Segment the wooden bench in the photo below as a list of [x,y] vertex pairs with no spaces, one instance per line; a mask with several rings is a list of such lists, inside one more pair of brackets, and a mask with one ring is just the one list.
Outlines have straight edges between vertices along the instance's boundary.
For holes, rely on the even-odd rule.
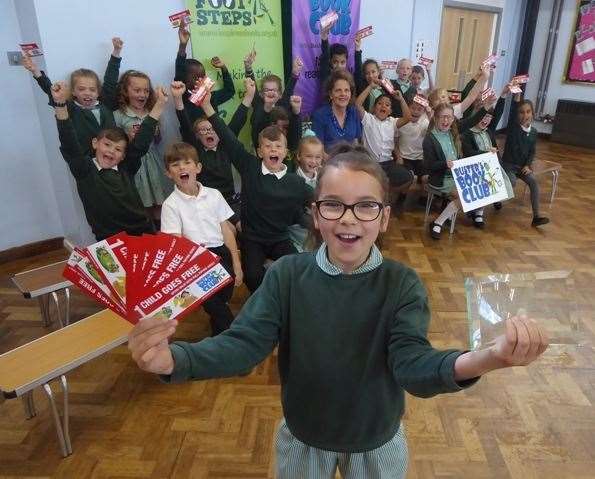
[[[61,327],[69,324],[70,306],[70,288],[73,284],[64,278],[62,274],[67,261],[62,261],[17,274],[12,279],[13,283],[16,285],[25,298],[37,298],[39,303],[41,313],[45,327],[51,324],[50,304],[49,299],[52,298],[56,308],[57,313],[57,317]],[[65,303],[65,314],[63,320],[61,314],[58,293],[61,289],[64,293]]]
[[[128,334],[133,325],[109,310],[104,310],[75,323],[69,325],[4,354],[0,355],[0,392],[6,399],[22,397],[27,417],[32,418],[36,413],[32,393],[35,388],[41,385],[48,398],[54,419],[59,443],[64,457],[70,455],[72,451],[69,434],[68,390],[66,374],[81,365],[101,355],[126,342]],[[63,394],[63,410],[61,419],[49,382],[59,378]]]

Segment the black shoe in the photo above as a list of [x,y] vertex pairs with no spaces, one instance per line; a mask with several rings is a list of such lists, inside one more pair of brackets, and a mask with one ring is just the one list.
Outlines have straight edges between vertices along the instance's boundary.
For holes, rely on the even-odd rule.
[[503,206],[501,202],[497,202],[493,204],[493,206],[495,210],[499,210],[502,209],[502,205]]
[[475,215],[473,218],[473,225],[477,228],[483,229],[485,226],[485,224],[484,219],[482,215]]
[[429,231],[432,238],[438,240],[440,239],[441,235],[442,226],[441,226],[434,222],[431,222],[429,226]]
[[532,221],[532,226],[535,227],[544,225],[549,223],[549,219],[545,217],[534,217]]

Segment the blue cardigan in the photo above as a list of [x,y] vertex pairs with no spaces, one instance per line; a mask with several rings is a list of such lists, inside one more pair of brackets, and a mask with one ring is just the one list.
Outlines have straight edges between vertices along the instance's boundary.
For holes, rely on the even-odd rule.
[[333,146],[336,142],[343,141],[351,142],[361,139],[362,131],[361,121],[356,108],[351,105],[347,107],[347,112],[344,127],[341,129],[332,111],[331,105],[327,104],[316,110],[312,115],[312,128],[316,135],[322,142],[326,150]]

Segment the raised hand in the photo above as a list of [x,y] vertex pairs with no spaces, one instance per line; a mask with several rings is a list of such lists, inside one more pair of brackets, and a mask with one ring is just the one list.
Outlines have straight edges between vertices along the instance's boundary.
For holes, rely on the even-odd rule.
[[216,56],[211,59],[211,65],[215,68],[222,69],[226,67],[225,63],[217,56]]
[[186,86],[184,82],[179,81],[175,81],[171,83],[170,88],[171,93],[174,98],[181,98],[185,92],[186,90]]
[[155,318],[149,318],[138,322],[128,336],[128,347],[131,353],[133,359],[142,370],[157,374],[171,374],[174,367],[174,363],[173,356],[169,348],[168,340],[175,332],[177,325],[177,321],[173,320],[166,320]]
[[356,35],[355,38],[355,50],[357,51],[361,51],[361,48],[362,38]]
[[292,68],[292,75],[295,77],[299,77],[303,69],[304,64],[303,63],[302,59],[298,56],[299,57],[294,58]]
[[247,96],[252,99],[253,99],[256,91],[256,85],[253,79],[251,78],[247,78],[244,80],[244,84],[246,91],[245,97],[246,96]]
[[402,93],[399,88],[395,88],[395,89],[392,95],[396,100],[400,102],[401,101],[403,100],[403,96]]
[[29,71],[36,77],[40,76],[40,72],[37,66],[31,57],[26,53],[24,53],[22,59],[22,63],[23,67]]
[[179,41],[180,45],[187,45],[190,39],[190,34],[188,28],[187,30],[187,25],[182,21],[181,21],[178,29],[178,33]]
[[120,57],[121,52],[124,45],[124,44],[123,40],[119,37],[113,37],[112,40],[113,50],[112,55],[115,57]]
[[290,105],[292,110],[294,114],[298,115],[300,113],[302,105],[302,96],[292,95],[290,98]]
[[529,364],[539,357],[548,348],[549,340],[547,334],[544,329],[540,327],[536,321],[525,316],[519,316],[506,320],[506,331],[504,335],[498,337],[490,350],[495,359],[500,362],[502,367],[521,366],[525,366]]
[[256,57],[256,51],[254,48],[245,56],[244,61],[244,65],[246,70],[251,70]]
[[164,106],[167,103],[168,99],[168,95],[166,90],[162,86],[158,86],[155,88],[156,100],[156,105]]
[[67,87],[65,82],[59,81],[53,84],[51,88],[51,92],[54,103],[61,104],[66,103],[69,97],[69,91]]

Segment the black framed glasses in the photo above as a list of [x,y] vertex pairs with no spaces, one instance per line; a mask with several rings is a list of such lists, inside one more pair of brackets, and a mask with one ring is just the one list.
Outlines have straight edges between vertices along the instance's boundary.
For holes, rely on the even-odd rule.
[[354,204],[348,205],[336,200],[320,200],[315,202],[316,207],[321,217],[327,220],[338,220],[343,217],[347,210],[351,210],[354,216],[361,221],[373,221],[377,219],[385,206],[383,203],[372,201],[361,201]]

